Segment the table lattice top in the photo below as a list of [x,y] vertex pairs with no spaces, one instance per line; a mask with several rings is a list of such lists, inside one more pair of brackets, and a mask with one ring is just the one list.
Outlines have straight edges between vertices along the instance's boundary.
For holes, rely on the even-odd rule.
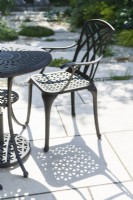
[[50,63],[52,59],[52,56],[47,52],[36,47],[32,47],[27,45],[7,44],[0,44],[0,78],[12,77],[35,71],[40,69],[44,67]]

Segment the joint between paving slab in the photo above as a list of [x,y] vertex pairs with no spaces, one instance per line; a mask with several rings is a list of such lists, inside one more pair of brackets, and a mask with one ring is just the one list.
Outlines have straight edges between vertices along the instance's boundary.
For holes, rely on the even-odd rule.
[[128,170],[119,156],[115,149],[110,142],[106,136],[107,135],[104,135],[109,144],[116,155],[122,165],[126,171],[132,181],[133,179],[133,178],[131,174],[130,174]]
[[63,127],[65,131],[66,135],[67,136],[68,136],[67,131],[64,124],[60,114],[58,108],[57,107],[59,106],[55,106],[60,119]]

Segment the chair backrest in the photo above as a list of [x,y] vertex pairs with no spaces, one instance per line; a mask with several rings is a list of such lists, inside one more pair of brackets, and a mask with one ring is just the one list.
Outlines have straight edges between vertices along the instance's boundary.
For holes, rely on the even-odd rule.
[[[83,26],[80,37],[78,41],[78,43],[73,59],[74,63],[75,61],[86,62],[91,61],[96,59],[103,55],[104,55],[105,49],[111,38],[114,31],[114,28],[108,23],[102,20],[98,19],[92,19],[87,21],[86,21]],[[81,66],[77,72],[79,74],[84,77],[85,77],[90,80],[93,80],[95,74],[98,66],[99,65],[99,61],[98,63],[85,66]]]

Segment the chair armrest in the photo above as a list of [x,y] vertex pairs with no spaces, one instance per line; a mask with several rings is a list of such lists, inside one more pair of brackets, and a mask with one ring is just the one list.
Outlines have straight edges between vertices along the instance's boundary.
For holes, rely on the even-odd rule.
[[68,81],[65,86],[64,86],[60,92],[63,92],[67,87],[70,83],[70,82],[72,79],[74,75],[78,68],[82,65],[86,65],[98,63],[102,58],[104,56],[102,56],[97,59],[92,61],[86,62],[70,62],[65,64],[60,67],[62,69],[66,67],[71,67],[72,68],[72,72],[70,77]]
[[102,60],[103,55],[98,58],[98,59],[86,62],[70,62],[66,63],[59,67],[62,69],[66,68],[67,67],[73,67],[71,68],[75,67],[74,68],[77,66],[78,67],[82,65],[86,65],[93,64],[100,62],[101,58]]
[[[77,42],[73,44],[68,46],[62,47],[42,47],[40,48],[49,52],[53,51],[54,50],[63,50],[67,49],[72,48],[77,45]],[[43,73],[46,67],[45,67],[39,72],[42,73]]]
[[77,42],[73,44],[68,46],[62,47],[41,47],[41,49],[46,50],[50,52],[54,50],[63,50],[67,49],[72,48],[77,45]]

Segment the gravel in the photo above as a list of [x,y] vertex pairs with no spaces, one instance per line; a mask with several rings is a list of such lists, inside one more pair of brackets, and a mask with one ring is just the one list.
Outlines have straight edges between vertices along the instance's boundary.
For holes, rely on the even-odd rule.
[[113,54],[113,56],[109,57],[107,57],[103,58],[102,62],[105,63],[115,63],[120,62],[118,63],[122,62],[120,63],[127,62],[133,62],[133,48],[119,46],[115,45],[111,45],[110,47]]

